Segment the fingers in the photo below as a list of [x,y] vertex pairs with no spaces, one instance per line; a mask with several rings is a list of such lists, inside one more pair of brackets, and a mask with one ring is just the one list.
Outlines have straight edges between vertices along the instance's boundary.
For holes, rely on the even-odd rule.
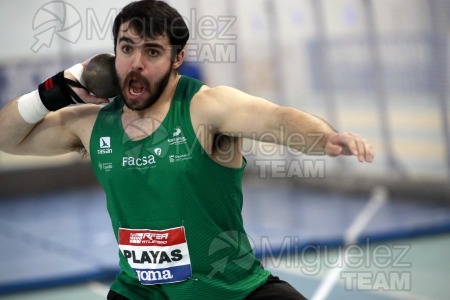
[[372,162],[374,157],[373,148],[373,146],[367,141],[369,140],[363,139],[360,135],[354,134],[350,134],[353,139],[352,144],[354,145],[352,150],[352,154],[358,157],[359,162]]
[[[90,93],[85,89],[71,86],[70,88],[86,103],[99,104],[105,104],[109,103],[109,100],[105,98],[101,98],[94,95]],[[90,58],[82,63],[74,66],[64,71],[64,76],[69,79],[80,82],[83,86],[85,84],[82,81],[82,74],[87,64],[90,62]]]
[[100,104],[105,104],[109,103],[109,100],[107,99],[98,97],[92,94],[83,89],[75,88],[74,89],[76,92],[85,103]]
[[373,160],[373,146],[365,139],[358,139],[354,142],[356,142],[357,148],[357,153],[358,159],[360,162],[364,162],[364,161],[368,162],[372,162]]
[[86,103],[99,104],[107,104],[109,103],[109,99],[101,98],[91,94],[87,94],[87,95],[84,100],[85,100]]
[[358,140],[362,139],[361,138],[359,135],[347,132],[343,132],[345,133],[342,133],[343,137],[343,142],[347,147],[348,148],[347,155],[351,155],[358,156],[360,152],[359,151],[358,144]]
[[92,58],[94,58],[96,55],[93,56],[87,59],[80,64],[82,64],[84,68],[86,68]]
[[86,60],[81,63],[84,69],[86,68],[89,63],[90,59],[88,59]]
[[86,89],[77,87],[70,87],[78,96],[82,100],[86,103],[97,104],[105,104],[109,103],[109,99],[103,98],[98,97],[88,92]]
[[[352,155],[357,157],[360,162],[372,162],[374,158],[374,154],[373,147],[368,141],[357,134],[346,132],[342,132],[336,134],[329,138],[326,148],[326,153],[331,156],[344,155]],[[337,153],[339,145],[341,149],[340,153]]]
[[345,133],[347,141],[347,144],[351,154],[352,155],[356,156],[360,162],[372,162],[373,160],[373,148],[371,144],[365,139],[363,139],[360,135],[352,133]]

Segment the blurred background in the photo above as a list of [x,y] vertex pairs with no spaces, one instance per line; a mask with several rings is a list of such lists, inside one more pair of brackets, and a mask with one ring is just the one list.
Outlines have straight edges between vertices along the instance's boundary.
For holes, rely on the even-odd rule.
[[[281,148],[268,148],[264,145],[247,142],[243,149],[248,162],[244,193],[247,198],[244,213],[249,235],[255,240],[255,251],[266,260],[269,252],[279,253],[279,260],[268,259],[267,266],[285,276],[309,298],[318,299],[445,299],[450,272],[444,268],[450,261],[445,248],[450,245],[450,125],[449,76],[450,0],[246,0],[173,0],[168,2],[180,11],[191,30],[186,63],[181,72],[202,79],[208,86],[229,85],[279,104],[295,107],[323,118],[338,130],[357,132],[374,144],[376,158],[373,164],[359,164],[355,158],[334,158],[304,156]],[[43,158],[9,155],[0,151],[0,299],[49,299],[54,287],[65,286],[64,295],[81,295],[86,299],[96,299],[107,291],[108,281],[116,272],[116,247],[105,210],[104,198],[90,168],[89,159],[81,159],[77,154]],[[0,16],[2,46],[0,50],[0,107],[14,98],[35,89],[39,83],[56,73],[101,52],[113,52],[112,23],[121,8],[131,1],[62,1],[20,0],[1,3]],[[354,286],[348,284],[348,269],[322,265],[328,256],[346,258],[338,252],[350,244],[356,244],[373,254],[374,245],[382,245],[392,250],[401,245],[407,245],[409,250],[404,259],[411,265],[398,271],[393,264],[384,269],[350,268],[356,277]],[[328,247],[329,252],[306,253],[304,258],[323,266],[318,274],[310,275],[288,264],[289,260],[311,245]],[[392,273],[401,274],[404,284],[379,286],[380,278]],[[361,274],[370,274],[372,284],[361,288]],[[261,237],[267,237],[271,242],[268,250]],[[431,284],[430,275],[439,278]],[[92,251],[86,251],[87,245],[92,245]],[[65,299],[58,293],[54,299]],[[74,288],[65,285],[83,284]]]

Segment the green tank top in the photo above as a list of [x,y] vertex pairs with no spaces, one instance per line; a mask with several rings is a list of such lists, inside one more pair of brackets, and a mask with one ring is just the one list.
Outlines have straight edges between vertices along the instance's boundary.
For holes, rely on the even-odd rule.
[[243,203],[242,178],[245,165],[238,169],[229,168],[219,165],[209,157],[197,139],[190,118],[190,101],[203,84],[195,79],[183,76],[179,80],[169,112],[156,131],[142,140],[132,141],[124,131],[121,120],[123,105],[123,100],[119,97],[100,111],[93,129],[90,142],[90,154],[93,168],[98,180],[105,190],[108,210],[120,249],[119,254],[121,271],[110,289],[131,299],[243,299],[266,281],[269,275],[254,255],[243,225],[241,212]]

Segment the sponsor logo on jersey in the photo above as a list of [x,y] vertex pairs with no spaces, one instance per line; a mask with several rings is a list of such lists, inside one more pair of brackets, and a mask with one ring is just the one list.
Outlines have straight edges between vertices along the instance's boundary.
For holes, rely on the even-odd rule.
[[178,145],[185,144],[187,143],[187,139],[184,136],[182,131],[180,127],[176,127],[173,133],[172,132],[172,137],[168,139],[169,146],[170,145]]
[[165,230],[140,230],[121,228],[119,230],[119,247],[121,252],[135,273],[141,284],[146,285],[163,284],[179,282],[192,277],[192,272],[190,258],[188,250],[184,227],[179,227]]
[[156,164],[155,156],[153,155],[146,155],[148,156],[138,157],[130,157],[132,156],[126,157],[122,157],[122,166],[125,167],[147,167],[152,166]]
[[111,148],[111,138],[109,137],[101,137],[99,141],[100,150],[99,148],[97,152],[100,155],[108,154],[112,154],[113,152],[113,150]]
[[188,154],[170,155],[169,157],[169,161],[170,163],[174,163],[188,160],[192,159],[192,155],[188,153]]
[[112,170],[113,168],[113,164],[111,163],[101,163],[101,161],[98,165],[99,169],[103,171],[108,172]]
[[161,156],[162,153],[162,149],[160,148],[156,148],[155,147],[154,152],[157,156]]
[[133,244],[152,244],[156,243],[161,244],[167,244],[168,236],[169,238],[169,233],[159,233],[149,232],[141,233],[143,232],[139,233],[136,233],[130,234],[130,243]]

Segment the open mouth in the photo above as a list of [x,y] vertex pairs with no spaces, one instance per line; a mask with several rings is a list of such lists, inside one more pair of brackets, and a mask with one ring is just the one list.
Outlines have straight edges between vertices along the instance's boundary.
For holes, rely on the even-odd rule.
[[133,96],[138,96],[140,95],[144,92],[145,88],[144,89],[144,84],[141,80],[137,79],[131,79],[129,82],[129,93]]

